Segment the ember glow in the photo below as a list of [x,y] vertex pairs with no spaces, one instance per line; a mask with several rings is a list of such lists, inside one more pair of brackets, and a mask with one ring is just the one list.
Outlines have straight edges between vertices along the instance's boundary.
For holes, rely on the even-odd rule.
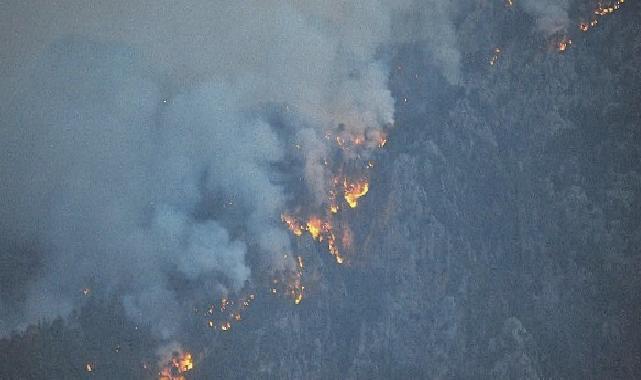
[[251,304],[255,299],[256,295],[251,292],[248,296],[239,298],[235,301],[228,297],[222,297],[219,303],[209,305],[203,315],[207,326],[211,329],[222,332],[229,332],[232,328],[233,324],[241,322],[243,319],[243,315],[249,308]]
[[294,274],[290,280],[288,285],[289,289],[289,293],[293,299],[296,305],[300,304],[303,299],[305,287],[302,284],[302,280],[304,265],[302,256],[298,256],[296,263],[296,269]]
[[274,297],[281,296],[293,299],[295,305],[299,305],[302,301],[304,297],[305,289],[303,282],[304,261],[301,256],[297,256],[295,260],[295,268],[285,270],[277,274],[277,276],[273,278],[269,291]]

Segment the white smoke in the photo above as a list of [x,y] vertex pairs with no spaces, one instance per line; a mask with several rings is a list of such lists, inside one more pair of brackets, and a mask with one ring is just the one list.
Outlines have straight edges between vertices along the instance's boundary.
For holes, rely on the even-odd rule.
[[535,18],[537,29],[543,32],[547,35],[552,35],[567,30],[569,23],[569,18],[568,14],[569,4],[569,0],[524,0],[517,2],[522,6],[524,10]]

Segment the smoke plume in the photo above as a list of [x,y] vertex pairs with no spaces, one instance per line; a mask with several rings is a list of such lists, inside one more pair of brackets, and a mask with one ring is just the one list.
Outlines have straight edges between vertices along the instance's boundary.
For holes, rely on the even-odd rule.
[[[67,315],[80,301],[82,289],[90,285],[104,294],[120,294],[131,318],[152,324],[166,338],[180,330],[181,316],[190,308],[173,278],[198,285],[203,297],[238,291],[252,281],[252,271],[278,271],[288,265],[281,257],[290,250],[288,236],[279,221],[281,211],[303,190],[319,205],[326,197],[330,174],[324,162],[331,148],[327,135],[365,136],[367,141],[359,155],[367,158],[384,128],[393,124],[394,103],[387,85],[388,69],[381,48],[404,39],[393,24],[397,16],[415,11],[437,23],[423,33],[451,83],[457,82],[459,55],[447,5],[437,5],[434,15],[412,2],[354,1],[244,2],[192,1],[187,4],[168,0],[116,1],[91,4],[77,0],[54,2],[39,0],[5,7],[0,25],[2,48],[2,124],[0,128],[4,159],[0,161],[0,185],[3,196],[0,229],[7,242],[3,253],[32,241],[39,251],[39,264],[24,282],[26,300],[0,315],[4,332],[44,318]],[[291,176],[284,176],[276,168],[289,157],[300,157],[304,189],[293,190]]]

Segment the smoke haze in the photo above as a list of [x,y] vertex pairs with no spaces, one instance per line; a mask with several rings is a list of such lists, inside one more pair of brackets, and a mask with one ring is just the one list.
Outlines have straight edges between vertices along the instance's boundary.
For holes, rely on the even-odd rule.
[[37,0],[0,2],[0,353],[7,357],[0,365],[0,378],[157,378],[188,362],[184,378],[630,378],[640,377],[638,290],[641,200],[639,112],[641,69],[640,3],[636,2],[413,0],[133,1]]
[[[377,50],[392,42],[392,18],[400,12],[409,12],[411,4],[388,5],[382,2],[297,2],[228,4],[197,1],[187,5],[169,1],[98,3],[90,5],[71,0],[57,3],[17,4],[6,10],[2,36],[5,89],[3,107],[5,118],[2,134],[7,146],[2,164],[3,232],[17,245],[33,241],[41,252],[41,270],[28,279],[26,302],[3,314],[4,330],[71,312],[80,290],[92,283],[104,292],[123,293],[127,310],[136,318],[156,321],[164,337],[176,331],[182,304],[169,282],[170,273],[177,273],[194,282],[213,276],[219,280],[202,288],[204,292],[238,291],[250,281],[251,271],[246,257],[252,251],[265,271],[277,271],[288,265],[278,258],[290,250],[289,239],[278,218],[292,195],[274,168],[297,143],[302,147],[304,184],[317,205],[326,197],[330,173],[322,164],[328,153],[325,132],[341,126],[350,134],[371,136],[371,150],[381,127],[392,125],[394,102],[387,87],[387,64]],[[287,138],[280,137],[264,110],[286,104],[280,127],[294,132]],[[437,60],[447,59],[437,51]]]

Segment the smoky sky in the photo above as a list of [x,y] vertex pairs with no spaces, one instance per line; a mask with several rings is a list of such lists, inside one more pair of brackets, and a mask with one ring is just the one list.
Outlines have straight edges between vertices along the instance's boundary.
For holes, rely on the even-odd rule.
[[[460,60],[455,21],[467,2],[415,1],[200,1],[180,2],[162,0],[93,2],[68,0],[38,1],[0,3],[1,85],[0,99],[2,152],[0,170],[2,255],[38,253],[33,269],[17,275],[19,302],[4,289],[0,296],[0,332],[5,333],[45,318],[68,315],[77,304],[80,290],[88,286],[119,296],[132,320],[153,321],[157,333],[166,338],[177,334],[185,305],[170,283],[171,275],[199,283],[202,294],[222,294],[239,290],[251,283],[253,273],[278,271],[291,264],[280,258],[291,250],[289,238],[279,215],[303,193],[314,203],[322,202],[329,173],[321,163],[329,150],[323,132],[340,124],[352,132],[374,135],[383,127],[393,125],[395,102],[388,87],[389,52],[397,43],[423,43],[428,56],[449,84],[460,84]],[[554,33],[566,27],[565,2],[547,6],[540,2],[523,1],[522,7],[545,33]],[[289,165],[296,160],[291,173],[276,168]]]

